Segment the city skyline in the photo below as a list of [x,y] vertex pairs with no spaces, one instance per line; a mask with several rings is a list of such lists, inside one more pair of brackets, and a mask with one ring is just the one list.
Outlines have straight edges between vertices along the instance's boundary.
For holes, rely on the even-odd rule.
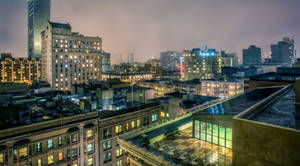
[[[238,1],[232,0],[224,4],[214,1],[201,1],[201,2],[190,0],[189,3],[177,1],[173,1],[171,6],[169,0],[161,1],[148,1],[143,3],[133,0],[128,2],[114,1],[98,1],[90,0],[90,3],[84,3],[78,0],[72,0],[72,5],[69,0],[61,1],[52,0],[51,7],[51,20],[57,22],[67,22],[72,25],[73,31],[80,32],[88,36],[98,36],[103,38],[103,49],[111,54],[112,63],[118,63],[121,55],[124,62],[129,52],[133,52],[137,61],[145,61],[151,57],[158,58],[161,51],[172,50],[181,51],[198,47],[203,48],[206,46],[219,50],[223,49],[227,52],[237,52],[240,58],[242,49],[252,44],[262,48],[262,55],[270,51],[270,45],[276,43],[286,36],[295,39],[295,50],[299,50],[298,44],[300,33],[300,24],[296,20],[300,15],[296,10],[300,3],[295,0],[281,1],[271,1],[266,0],[262,1]],[[12,52],[14,56],[21,57],[27,57],[27,5],[26,1],[11,0],[2,2],[1,9],[1,25],[0,52]]]

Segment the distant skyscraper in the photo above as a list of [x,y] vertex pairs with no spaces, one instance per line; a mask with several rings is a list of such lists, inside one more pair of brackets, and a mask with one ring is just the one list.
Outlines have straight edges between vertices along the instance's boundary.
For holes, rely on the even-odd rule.
[[112,54],[104,52],[103,54],[102,52],[102,71],[103,73],[111,71],[110,70],[110,55]]
[[28,2],[28,54],[29,58],[41,58],[41,32],[45,30],[47,21],[51,20],[50,19],[50,0],[27,0]]
[[160,53],[161,65],[163,69],[163,70],[168,71],[179,71],[180,65],[180,61],[181,53],[176,51],[165,51],[167,52],[162,52]]
[[243,65],[260,64],[261,62],[261,48],[257,47],[254,45],[249,45],[251,46],[247,49],[243,49]]
[[133,53],[129,53],[128,56],[128,63],[130,63],[130,64],[134,63],[134,54]]
[[180,68],[181,80],[203,79],[208,79],[220,76],[222,72],[222,63],[221,54],[220,54],[214,49],[208,49],[202,50],[198,48],[196,48],[191,51],[189,50],[184,50],[182,55],[182,59],[180,61]]
[[278,42],[278,44],[275,44],[271,45],[271,59],[272,63],[285,63],[292,64],[295,59],[294,44],[294,40],[292,39],[287,38],[283,38],[283,40]]
[[81,34],[77,33],[71,31],[71,26],[67,24],[48,22],[46,31],[42,32],[42,78],[46,81],[51,85],[52,89],[59,90],[70,90],[72,84],[87,83],[89,79],[101,79],[101,61],[102,43],[102,39],[98,37],[88,37]]
[[236,53],[225,53],[225,51],[221,51],[222,59],[222,67],[233,67],[238,66],[238,58]]

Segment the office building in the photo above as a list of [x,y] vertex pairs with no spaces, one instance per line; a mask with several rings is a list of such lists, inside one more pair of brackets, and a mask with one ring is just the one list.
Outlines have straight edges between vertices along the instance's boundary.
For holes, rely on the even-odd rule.
[[249,48],[245,49],[243,49],[243,65],[252,65],[261,64],[261,48],[257,47],[254,45],[250,45]]
[[108,72],[110,72],[110,62],[111,54],[109,53],[104,52],[103,54],[102,52],[102,71],[103,73]]
[[214,49],[208,49],[202,50],[198,48],[191,50],[184,50],[182,54],[182,58],[180,60],[180,68],[181,80],[203,79],[208,79],[220,76],[222,72],[222,63],[221,54],[220,54]]
[[46,30],[42,34],[42,75],[44,80],[47,81],[54,90],[62,90],[66,91],[70,90],[72,84],[87,83],[89,79],[101,79],[101,59],[102,43],[102,39],[98,37],[88,37],[78,33],[72,32],[69,24],[56,23],[52,22],[48,22],[46,26]]
[[3,54],[1,55],[0,64],[0,82],[20,82],[18,83],[25,82],[29,84],[33,82],[37,82],[41,80],[41,61],[34,58],[30,59],[26,58],[14,58],[10,55],[8,54]]
[[148,71],[152,74],[152,78],[162,78],[162,69],[161,62],[159,60],[153,59],[148,62],[150,63],[145,64],[146,71]]
[[46,30],[46,25],[48,20],[49,22],[50,18],[50,9],[51,5],[50,0],[27,0],[28,4],[27,11],[28,9],[28,55],[29,59],[33,58],[37,58],[37,59],[41,58],[41,43],[42,45],[41,38],[41,32],[45,30]]
[[201,95],[206,96],[218,97],[224,99],[222,98],[227,98],[235,96],[244,93],[244,85],[243,80],[225,79],[209,79],[205,80],[202,80],[201,83]]
[[128,53],[128,62],[129,64],[133,64],[134,62],[134,54],[132,53]]
[[180,61],[181,53],[176,51],[165,51],[167,52],[162,52],[160,53],[160,57],[161,65],[164,71],[175,72],[179,72],[180,65]]
[[238,57],[236,53],[225,53],[225,51],[221,51],[222,63],[222,68],[225,67],[235,67],[239,65],[238,61]]
[[283,38],[283,40],[278,42],[279,43],[271,45],[271,59],[272,63],[279,63],[292,64],[295,60],[294,44],[294,40],[289,38]]

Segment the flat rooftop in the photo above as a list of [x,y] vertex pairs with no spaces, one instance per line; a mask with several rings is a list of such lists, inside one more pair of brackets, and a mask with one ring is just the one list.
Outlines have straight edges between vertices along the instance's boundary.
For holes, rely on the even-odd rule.
[[239,96],[219,104],[210,107],[202,111],[200,111],[194,114],[195,115],[235,115],[243,111],[261,101],[271,95],[283,87],[269,87],[267,88],[259,88],[247,93],[243,94]]
[[257,113],[253,112],[253,114],[250,113],[248,116],[242,117],[243,118],[251,120],[279,126],[299,130],[300,128],[300,119],[299,119],[295,117],[296,111],[300,111],[300,108],[295,105],[295,91],[293,87],[290,87],[287,92],[280,97],[270,106],[269,106],[265,109]]
[[167,136],[163,139],[155,142],[149,145],[148,151],[154,155],[162,157],[166,161],[174,165],[178,165],[182,166],[187,165],[217,165],[215,164],[224,165],[232,165],[232,150],[227,148],[221,147],[217,145],[200,140],[192,137],[192,126],[182,130],[176,130],[171,133],[164,133],[159,129],[144,134],[127,141],[129,141],[140,148],[145,148],[142,146],[144,137],[142,136],[147,136],[147,138],[151,139],[156,137],[160,134],[167,134]]

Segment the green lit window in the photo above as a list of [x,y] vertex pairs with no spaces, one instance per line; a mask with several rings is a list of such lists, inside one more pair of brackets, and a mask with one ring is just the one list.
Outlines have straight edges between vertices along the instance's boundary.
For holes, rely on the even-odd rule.
[[219,126],[219,136],[220,138],[224,138],[225,140],[225,128],[221,126]]
[[213,128],[213,136],[219,137],[218,136],[218,125],[215,125],[214,123]]
[[157,114],[153,114],[152,117],[152,122],[156,121],[157,119]]
[[232,129],[230,128],[226,128],[226,139],[228,140],[232,140]]
[[207,134],[210,134],[211,136],[212,130],[212,125],[213,124],[207,123]]
[[198,125],[200,125],[198,120],[195,121],[194,130],[194,134],[196,138],[200,139],[200,131],[199,130],[200,126]]

